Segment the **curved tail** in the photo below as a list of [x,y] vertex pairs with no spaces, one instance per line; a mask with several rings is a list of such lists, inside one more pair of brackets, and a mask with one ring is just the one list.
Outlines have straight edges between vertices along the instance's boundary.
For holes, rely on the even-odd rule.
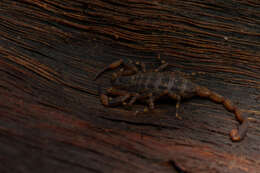
[[206,88],[205,87],[197,86],[196,91],[198,95],[198,96],[208,98],[213,101],[219,103],[223,104],[225,108],[229,111],[234,113],[237,119],[240,123],[239,127],[236,129],[232,129],[230,133],[230,138],[231,136],[232,141],[239,141],[243,139],[246,135],[248,128],[249,125],[247,116],[242,116],[240,109],[239,109],[228,99],[227,99],[220,95],[214,92],[213,92]]

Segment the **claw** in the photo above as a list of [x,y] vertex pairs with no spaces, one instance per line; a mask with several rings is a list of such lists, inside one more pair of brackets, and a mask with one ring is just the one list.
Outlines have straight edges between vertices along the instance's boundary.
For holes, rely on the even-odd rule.
[[94,79],[95,80],[103,73],[107,70],[116,68],[120,66],[123,62],[123,59],[121,59],[119,60],[114,62],[100,71],[101,72],[98,72]]

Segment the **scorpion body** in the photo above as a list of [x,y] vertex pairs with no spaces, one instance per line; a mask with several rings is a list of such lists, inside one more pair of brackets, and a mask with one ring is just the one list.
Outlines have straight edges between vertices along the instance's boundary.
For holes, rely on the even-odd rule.
[[162,93],[166,92],[171,95],[175,94],[176,95],[181,97],[182,98],[189,98],[195,95],[196,95],[196,89],[197,85],[189,80],[181,76],[177,73],[171,72],[148,72],[144,73],[139,73],[135,75],[129,76],[123,76],[119,77],[113,82],[112,83],[114,87],[132,92],[143,93],[151,93],[155,97],[159,97]]
[[[233,141],[238,141],[242,140],[245,136],[247,132],[248,126],[248,120],[246,116],[242,116],[241,111],[229,100],[220,95],[215,92],[211,91],[205,87],[197,85],[190,80],[186,78],[181,74],[176,72],[166,72],[162,71],[169,65],[165,61],[161,61],[161,65],[155,70],[150,72],[146,72],[145,64],[141,63],[135,63],[142,67],[141,73],[138,69],[133,63],[125,63],[122,59],[115,62],[105,68],[99,73],[97,75],[95,79],[102,73],[107,70],[116,68],[121,65],[125,66],[121,70],[113,75],[112,82],[112,87],[107,89],[105,93],[100,93],[101,102],[106,106],[116,106],[121,104],[129,106],[132,106],[135,101],[139,100],[143,100],[147,102],[150,109],[154,109],[154,101],[158,99],[163,96],[168,96],[168,97],[177,101],[176,106],[176,117],[181,118],[178,114],[178,110],[180,105],[180,100],[190,98],[196,96],[207,98],[217,103],[221,103],[228,111],[233,112],[240,123],[240,125],[237,129],[233,129],[230,133],[230,136]],[[119,96],[114,98],[108,96],[108,95]]]

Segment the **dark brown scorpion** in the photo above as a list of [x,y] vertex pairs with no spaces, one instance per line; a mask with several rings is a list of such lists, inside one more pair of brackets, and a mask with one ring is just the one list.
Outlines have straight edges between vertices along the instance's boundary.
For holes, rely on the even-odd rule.
[[[163,96],[167,96],[177,101],[176,108],[176,116],[180,118],[178,114],[178,110],[180,105],[180,100],[190,98],[196,96],[207,98],[217,103],[223,104],[225,108],[229,111],[234,113],[237,119],[241,123],[237,129],[231,129],[230,136],[233,141],[239,141],[243,139],[246,135],[249,124],[248,123],[248,119],[246,116],[242,116],[240,109],[235,106],[230,100],[223,97],[215,92],[211,91],[205,87],[198,85],[187,79],[179,73],[173,72],[166,72],[162,71],[169,65],[165,61],[161,60],[161,65],[156,69],[152,71],[147,72],[144,63],[135,62],[135,64],[132,62],[126,63],[121,59],[114,62],[105,68],[96,75],[95,80],[105,71],[110,69],[114,69],[122,65],[123,67],[118,72],[113,74],[112,80],[111,80],[113,87],[107,89],[105,93],[100,93],[101,103],[106,106],[115,106],[123,104],[124,105],[131,106],[138,100],[143,100],[147,102],[149,106],[149,109],[154,109],[154,101]],[[108,96],[108,95],[119,96],[114,98]],[[140,66],[142,71],[140,71],[136,65]]]

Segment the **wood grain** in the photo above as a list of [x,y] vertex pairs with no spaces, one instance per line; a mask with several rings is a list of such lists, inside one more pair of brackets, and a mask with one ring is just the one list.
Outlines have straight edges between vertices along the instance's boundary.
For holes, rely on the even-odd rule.
[[[260,107],[259,103],[260,65],[260,14],[258,1],[233,0],[219,1],[205,1],[191,0],[185,1],[163,0],[72,0],[20,0],[16,1],[2,0],[0,4],[0,168],[1,172],[143,172],[183,172],[187,173],[218,172],[256,173],[260,168]],[[175,116],[175,102],[165,100],[156,104],[156,111],[134,115],[135,110],[143,110],[144,104],[136,104],[132,110],[127,110],[122,107],[106,108],[101,105],[98,95],[98,88],[104,89],[110,85],[111,72],[106,73],[97,81],[92,80],[98,71],[110,63],[121,58],[142,61],[150,68],[158,65],[156,58],[158,54],[170,64],[169,71],[179,71],[190,74],[190,79],[232,100],[250,117],[250,126],[247,136],[243,141],[235,143],[230,140],[228,134],[231,129],[238,125],[233,114],[224,109],[223,106],[199,98],[183,101],[179,112],[184,120],[178,120]]]

